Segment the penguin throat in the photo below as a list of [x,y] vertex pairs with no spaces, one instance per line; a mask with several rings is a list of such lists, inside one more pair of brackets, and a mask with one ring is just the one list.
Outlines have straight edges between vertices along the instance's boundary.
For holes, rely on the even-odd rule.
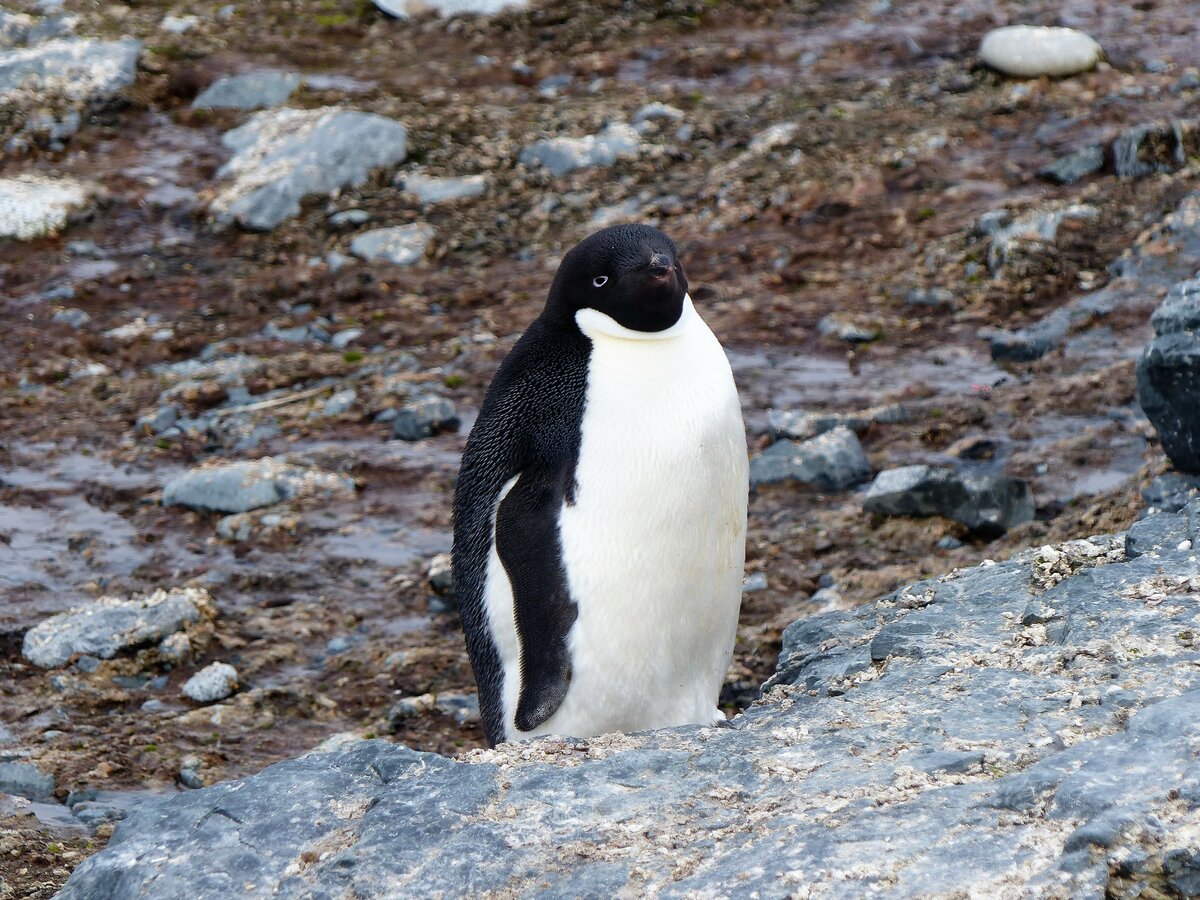
[[593,308],[584,308],[576,312],[574,318],[580,330],[587,336],[593,339],[600,336],[633,341],[658,341],[675,339],[683,334],[695,312],[689,295],[685,295],[681,315],[675,323],[666,329],[651,332],[632,329],[620,324],[610,316]]

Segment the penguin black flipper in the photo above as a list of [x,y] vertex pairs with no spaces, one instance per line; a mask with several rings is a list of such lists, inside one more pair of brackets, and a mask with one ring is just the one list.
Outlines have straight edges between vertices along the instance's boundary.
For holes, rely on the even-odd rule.
[[[578,330],[536,320],[514,347],[494,377],[465,449],[455,494],[454,515],[454,577],[468,649],[478,686],[482,721],[489,744],[506,740],[503,665],[489,626],[485,600],[488,560],[494,542],[510,584],[521,651],[521,688],[515,724],[520,731],[535,728],[558,710],[571,679],[566,640],[576,614],[567,586],[558,534],[558,514],[564,502],[571,503],[586,387],[590,343]],[[515,482],[501,502],[503,487],[515,478]]]

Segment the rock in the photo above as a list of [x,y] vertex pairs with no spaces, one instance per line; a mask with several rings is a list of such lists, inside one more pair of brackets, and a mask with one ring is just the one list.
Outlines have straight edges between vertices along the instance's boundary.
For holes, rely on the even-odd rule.
[[654,102],[641,106],[634,115],[632,121],[636,125],[647,121],[664,120],[669,122],[682,121],[685,117],[685,113],[677,108],[661,102]]
[[356,328],[350,328],[335,333],[330,340],[330,344],[336,349],[344,349],[363,335],[363,330]]
[[91,317],[86,311],[76,308],[56,310],[52,317],[52,321],[65,324],[74,329],[79,329],[92,320]]
[[841,426],[798,444],[787,440],[775,442],[750,463],[750,483],[752,487],[785,481],[796,481],[827,490],[844,490],[869,480],[871,473],[870,464],[856,435],[848,428]]
[[448,400],[440,398],[427,398],[400,410],[393,420],[392,437],[396,439],[415,441],[447,431],[456,431],[461,423],[453,403]]
[[404,191],[414,195],[421,204],[435,204],[482,196],[486,192],[488,185],[487,177],[483,175],[456,177],[437,177],[413,174],[403,176],[402,182]]
[[47,618],[25,633],[21,652],[27,660],[43,668],[61,666],[77,654],[85,654],[109,660],[118,653],[160,640],[167,635],[183,630],[185,626],[214,618],[215,610],[211,598],[204,589],[191,587],[157,591],[143,597],[125,600],[114,597],[103,597],[96,601]]
[[1028,327],[1011,331],[995,328],[980,329],[979,336],[988,341],[992,358],[997,361],[1028,362],[1039,359],[1062,344],[1066,338],[1071,326],[1071,317],[1069,309],[1064,308],[1055,311]]
[[0,53],[0,104],[21,107],[32,105],[40,107],[56,102],[91,103],[114,97],[134,82],[142,44],[130,38],[112,42],[78,39],[60,39],[45,42],[32,47]]
[[806,440],[839,427],[846,427],[860,434],[866,431],[874,424],[899,424],[915,421],[917,413],[905,404],[890,404],[846,413],[809,413],[797,410],[793,411],[770,410],[767,415],[772,438],[786,437],[796,440]]
[[330,107],[310,110],[282,109],[256,113],[247,123],[225,134],[221,140],[235,154],[216,174],[226,182],[209,204],[218,224],[237,224],[250,230],[267,231],[299,213],[303,198],[363,183],[374,169],[402,161],[406,157],[407,131],[401,124],[384,116]]
[[1157,335],[1140,357],[1137,368],[1138,397],[1143,409],[1158,433],[1164,451],[1176,468],[1185,473],[1200,474],[1200,329],[1196,320],[1200,311],[1200,282],[1190,280],[1175,286],[1151,319]]
[[351,242],[350,249],[353,254],[365,260],[375,262],[385,262],[401,266],[411,265],[421,260],[434,236],[434,228],[425,224],[412,224],[371,230],[355,237]]
[[863,508],[867,512],[893,516],[941,516],[959,522],[982,537],[996,537],[1015,526],[1033,520],[1035,511],[1032,495],[1027,482],[1005,476],[918,465],[884,470],[876,478],[864,499]]
[[158,646],[159,653],[165,660],[176,663],[184,662],[192,654],[192,647],[190,639],[186,633],[176,632],[165,637]]
[[984,36],[979,49],[980,58],[987,66],[1009,75],[1030,78],[1045,76],[1066,76],[1088,71],[1098,63],[1102,52],[1099,44],[1089,36],[1071,28],[1016,25],[993,29]]
[[435,710],[450,716],[460,725],[466,725],[479,721],[480,714],[477,694],[461,694],[452,692],[435,695],[429,694],[403,698],[393,705],[388,714],[389,725],[394,732],[408,719]]
[[1083,178],[1102,170],[1105,164],[1105,149],[1103,145],[1096,144],[1061,158],[1037,171],[1038,176],[1045,180],[1060,184],[1074,184]]
[[0,794],[9,794],[36,801],[52,800],[56,783],[55,778],[39,771],[34,763],[10,762],[0,762]]
[[[1200,546],[1200,522],[1196,521],[1196,517],[1184,513],[1160,512],[1134,523],[1127,532],[1125,538],[1125,552],[1130,559],[1145,555],[1177,550],[1181,542],[1190,541],[1195,546]],[[1200,513],[1200,503],[1196,511]]]
[[914,289],[908,291],[904,298],[905,305],[939,308],[953,308],[956,304],[956,299],[953,292],[944,288]]
[[1189,476],[1178,473],[1168,473],[1152,480],[1142,492],[1142,498],[1148,507],[1166,512],[1177,512],[1182,509],[1191,501],[1200,497],[1200,476]]
[[563,137],[538,141],[526,147],[519,155],[519,162],[526,166],[542,165],[552,176],[560,176],[575,170],[590,167],[611,165],[621,158],[631,158],[638,154],[641,136],[628,124],[612,124],[597,134],[576,139]]
[[1135,178],[1157,173],[1174,171],[1184,166],[1188,160],[1200,154],[1200,122],[1193,120],[1181,120],[1168,123],[1143,124],[1129,129],[1112,142],[1113,171],[1121,178]]
[[[801,620],[787,628],[772,689],[729,729],[692,726],[582,740],[546,738],[448,758],[377,740],[283,762],[241,780],[144,803],[130,812],[107,847],[82,862],[61,891],[60,900],[142,896],[171,899],[246,892],[281,898],[320,896],[419,896],[825,896],[833,898],[995,895],[1081,897],[1189,895],[1197,873],[1195,828],[1200,651],[1179,638],[1200,628],[1200,566],[1192,552],[1165,553],[1158,559],[1123,559],[1119,538],[1103,538],[1100,558],[1046,590],[1038,586],[1033,552],[905,587],[878,603]],[[1019,623],[1035,592],[1067,627]],[[1170,602],[1141,599],[1151,587]],[[902,650],[872,662],[873,650]]]
[[454,585],[451,554],[441,553],[433,557],[429,564],[427,575],[431,588],[441,597],[454,598]]
[[338,732],[321,741],[317,746],[310,750],[309,754],[334,752],[365,740],[363,736],[353,732]]
[[326,400],[318,413],[323,417],[333,417],[342,415],[350,411],[357,400],[357,391],[352,388],[335,393]]
[[1001,225],[995,220],[981,220],[978,229],[992,235],[987,257],[989,267],[994,273],[1006,264],[1023,245],[1030,244],[1036,246],[1055,241],[1059,227],[1067,219],[1094,219],[1099,217],[1099,210],[1094,206],[1083,204],[1073,204],[1060,209],[1035,211],[1018,218],[1007,225]]
[[831,313],[822,318],[818,324],[818,330],[821,335],[835,337],[841,340],[852,343],[868,343],[879,339],[882,333],[881,329],[875,324],[859,322],[837,313]]
[[198,789],[204,787],[205,783],[202,777],[193,769],[187,768],[182,768],[178,774],[178,780],[180,784],[189,789]]
[[750,593],[768,589],[768,581],[766,575],[761,572],[749,574],[744,580],[743,587],[743,593]]
[[330,224],[336,227],[351,226],[355,226],[364,224],[372,219],[370,213],[365,210],[357,209],[350,209],[335,213],[329,217]]
[[157,435],[172,427],[178,420],[181,412],[180,407],[175,404],[165,404],[154,411],[138,417],[135,423],[135,431],[140,434]]
[[219,79],[197,96],[192,104],[193,108],[201,109],[224,108],[252,110],[276,106],[285,102],[300,85],[302,78],[298,73],[264,70]]
[[164,486],[162,498],[163,505],[182,505],[194,508],[229,513],[238,513],[290,500],[313,496],[333,498],[353,496],[355,488],[353,480],[345,476],[283,462],[270,456],[256,460],[201,466],[173,479]]
[[793,139],[800,129],[799,124],[794,122],[784,122],[775,124],[754,135],[748,145],[748,150],[752,153],[763,153],[787,144]]
[[431,12],[444,16],[471,14],[476,15],[493,15],[505,11],[523,9],[528,6],[529,0],[373,0],[375,6],[392,17],[405,20],[416,14]]
[[72,215],[84,209],[87,205],[88,189],[81,183],[69,178],[50,178],[33,175],[22,175],[11,178],[0,179],[0,238],[6,237],[21,240],[31,240],[62,231]]
[[232,695],[238,686],[238,672],[233,666],[220,662],[214,662],[192,675],[181,688],[183,695],[198,703],[209,703],[225,699]]

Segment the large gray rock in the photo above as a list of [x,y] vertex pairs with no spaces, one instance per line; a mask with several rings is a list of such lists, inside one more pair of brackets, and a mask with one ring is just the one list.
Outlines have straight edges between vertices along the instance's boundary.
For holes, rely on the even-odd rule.
[[406,154],[407,131],[400,123],[379,115],[329,107],[310,110],[285,109],[259,112],[245,124],[225,134],[222,141],[235,154],[216,174],[225,184],[211,201],[210,208],[219,224],[235,223],[247,229],[267,231],[299,213],[301,200],[311,194],[327,194],[341,188],[362,184],[374,169],[402,161]]
[[838,427],[797,444],[789,440],[777,441],[750,463],[750,482],[752,486],[789,481],[794,481],[829,490],[844,490],[870,479],[871,468],[862,446],[854,432],[845,426]]
[[551,175],[560,176],[581,168],[611,165],[621,158],[637,156],[641,139],[637,131],[628,124],[611,124],[597,134],[578,138],[561,137],[538,141],[525,148],[519,155],[519,160],[523,165],[544,167]]
[[1146,348],[1138,362],[1137,379],[1139,400],[1147,416],[1156,428],[1164,450],[1177,469],[1200,475],[1200,280],[1190,280],[1176,285],[1151,319],[1157,336]]
[[258,460],[203,466],[175,478],[163,486],[162,505],[182,505],[194,508],[229,513],[239,513],[294,499],[311,496],[352,496],[355,489],[354,481],[346,476],[287,463],[271,457],[265,457]]
[[130,38],[112,42],[80,39],[58,39],[28,47],[0,53],[0,104],[16,104],[20,106],[34,102],[41,104],[63,100],[81,103],[95,102],[114,96],[133,83],[141,50],[141,43]]
[[120,823],[107,848],[79,865],[60,898],[241,896],[289,898],[351,896],[627,896],[834,897],[1193,895],[1200,796],[1200,720],[1200,567],[1194,551],[1165,550],[1127,561],[1119,536],[1049,548],[907,587],[871,606],[800,621],[787,630],[774,689],[731,729],[692,727],[581,740],[548,739],[470,753],[457,761],[374,740],[282,763],[246,779],[142,804]]
[[298,73],[267,70],[222,78],[212,84],[193,100],[192,107],[200,109],[225,108],[251,110],[276,106],[286,101],[301,83],[302,78]]
[[1036,511],[1028,482],[1000,475],[914,465],[882,471],[872,484],[863,502],[864,511],[894,516],[943,516],[959,522],[983,537],[996,537],[1013,527],[1033,519]]
[[60,666],[78,654],[109,659],[121,652],[158,641],[183,629],[186,625],[212,618],[215,614],[212,600],[203,588],[182,588],[156,591],[143,597],[125,600],[114,597],[104,597],[94,602],[45,619],[25,634],[22,647],[24,658],[45,669]]

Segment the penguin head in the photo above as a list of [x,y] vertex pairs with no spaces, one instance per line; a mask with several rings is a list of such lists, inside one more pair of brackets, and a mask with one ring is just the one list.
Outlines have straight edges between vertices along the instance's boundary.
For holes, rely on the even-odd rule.
[[688,286],[674,243],[659,230],[647,225],[617,225],[594,233],[575,246],[564,256],[551,287],[545,315],[560,319],[573,319],[578,310],[589,309],[605,314],[627,329],[644,332],[658,332],[669,328],[680,319]]

